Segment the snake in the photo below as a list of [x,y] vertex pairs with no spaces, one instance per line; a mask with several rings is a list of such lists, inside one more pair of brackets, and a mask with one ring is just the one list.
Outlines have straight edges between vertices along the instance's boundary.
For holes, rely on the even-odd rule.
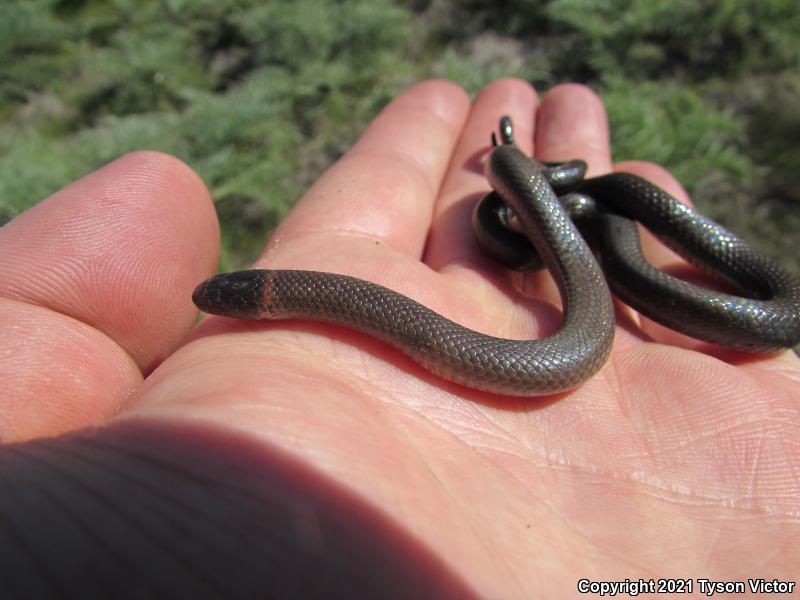
[[[192,297],[196,306],[206,313],[242,319],[307,319],[349,327],[385,341],[438,377],[481,391],[516,396],[544,396],[569,391],[591,379],[607,361],[614,339],[615,320],[612,294],[645,316],[689,336],[747,352],[771,352],[800,343],[800,281],[731,232],[636,174],[617,172],[587,179],[585,162],[545,163],[528,156],[515,144],[512,120],[505,115],[499,122],[500,142],[493,132],[485,173],[492,189],[476,207],[472,220],[479,246],[504,267],[520,270],[547,268],[558,287],[562,305],[562,322],[557,330],[546,338],[522,340],[506,339],[474,331],[389,288],[344,274],[299,270],[248,269],[215,275],[197,286]],[[692,264],[729,286],[734,293],[716,292],[656,270],[643,256],[637,222]]]

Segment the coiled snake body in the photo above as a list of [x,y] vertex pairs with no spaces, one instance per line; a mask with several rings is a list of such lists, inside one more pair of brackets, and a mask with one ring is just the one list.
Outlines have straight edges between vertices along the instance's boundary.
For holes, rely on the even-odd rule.
[[[504,117],[500,123],[501,144],[495,143],[488,160],[487,175],[493,190],[476,210],[474,222],[478,240],[487,252],[514,269],[546,265],[558,285],[564,310],[561,328],[548,338],[523,341],[498,338],[467,329],[407,297],[379,285],[348,276],[311,271],[249,270],[217,275],[200,284],[192,294],[196,306],[209,313],[247,319],[315,319],[358,329],[388,342],[437,375],[468,386],[496,393],[528,396],[557,393],[579,385],[599,370],[607,359],[613,339],[614,313],[608,286],[622,300],[650,318],[691,336],[750,352],[768,352],[800,342],[800,282],[730,232],[682,204],[662,190],[633,174],[620,173],[584,180],[585,164],[575,161],[554,167],[527,157],[514,144],[510,119]],[[640,222],[683,257],[732,286],[742,297],[713,292],[662,273],[643,259],[635,220]],[[584,238],[589,238],[602,265],[602,271]],[[515,221],[525,235],[513,231],[507,224]],[[559,202],[553,187],[564,194]]]

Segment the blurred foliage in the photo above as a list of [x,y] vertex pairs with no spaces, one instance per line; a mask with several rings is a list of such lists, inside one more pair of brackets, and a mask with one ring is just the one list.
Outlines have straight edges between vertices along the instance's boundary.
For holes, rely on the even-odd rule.
[[561,82],[574,81],[590,84],[606,100],[616,160],[635,158],[664,163],[684,184],[702,208],[800,271],[800,255],[795,251],[800,215],[800,115],[800,43],[800,4],[791,0],[361,0],[32,0],[0,4],[0,218],[8,219],[61,186],[131,149],[160,149],[182,158],[201,175],[215,198],[223,224],[223,267],[239,267],[255,256],[268,231],[312,180],[346,149],[367,121],[391,98],[412,82],[432,76],[452,78],[473,93],[493,78],[514,75],[529,80],[541,91]]
[[37,0],[0,6],[0,25],[3,29],[0,70],[0,216],[10,217],[73,180],[128,151],[145,148],[165,151],[181,158],[198,172],[219,204],[225,239],[222,266],[237,267],[254,258],[267,232],[279,221],[293,201],[330,161],[343,152],[361,128],[411,77],[411,62],[398,60],[411,36],[408,12],[386,1],[365,0],[273,2],[250,0],[193,1],[181,0]]

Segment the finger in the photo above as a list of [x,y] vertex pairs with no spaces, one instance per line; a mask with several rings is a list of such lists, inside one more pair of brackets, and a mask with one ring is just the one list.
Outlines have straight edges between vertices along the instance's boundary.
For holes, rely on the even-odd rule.
[[484,173],[482,160],[490,147],[491,134],[497,130],[500,117],[507,114],[513,118],[516,143],[526,152],[532,152],[532,132],[536,101],[536,93],[527,83],[514,79],[504,79],[493,82],[481,91],[474,103],[460,140],[453,154],[449,169],[442,186],[440,198],[436,206],[424,259],[433,270],[454,273],[464,268],[471,270],[477,269],[487,275],[487,269],[497,269],[496,265],[487,262],[477,245],[472,231],[471,215],[476,202],[490,189]]
[[559,295],[548,273],[524,274],[511,273],[484,256],[475,240],[471,224],[471,214],[476,204],[489,188],[481,161],[490,149],[491,133],[497,130],[500,116],[509,114],[514,122],[515,141],[522,151],[530,154],[534,153],[534,141],[540,121],[535,90],[525,81],[506,79],[489,84],[477,97],[445,181],[432,228],[425,259],[428,264],[448,276],[452,288],[461,290],[460,304],[480,307],[481,321],[468,321],[479,330],[496,335],[515,338],[545,337],[555,332],[562,320]]
[[591,90],[583,85],[573,84],[565,84],[554,87],[543,98],[537,114],[535,134],[536,158],[545,161],[565,161],[575,159],[581,159],[587,162],[589,168],[587,176],[594,176],[609,172],[612,166],[607,117],[601,99]]
[[302,268],[347,273],[369,278],[378,277],[386,271],[385,262],[401,255],[417,259],[421,256],[439,187],[468,110],[468,99],[462,89],[449,82],[433,81],[415,86],[387,106],[372,123],[354,146],[309,189],[275,233],[258,263],[275,268]]
[[526,82],[515,79],[502,79],[489,84],[477,96],[449,167],[435,211],[424,259],[431,268],[446,276],[451,299],[460,312],[447,314],[458,321],[485,333],[510,338],[545,337],[553,333],[561,321],[557,296],[555,302],[542,301],[535,284],[524,297],[518,292],[524,285],[525,276],[517,277],[484,255],[476,242],[471,223],[473,208],[490,189],[485,173],[484,162],[491,145],[491,133],[497,132],[500,116],[507,115],[513,119],[515,142],[528,155],[533,152],[533,129],[537,98],[535,90]]
[[0,437],[9,440],[51,434],[100,421],[117,412],[146,372],[174,350],[192,326],[197,313],[190,300],[193,287],[215,267],[218,245],[218,228],[212,205],[201,180],[181,162],[159,153],[142,152],[125,156],[57,193],[0,229],[0,246],[4,259],[0,264],[0,353],[14,358],[0,365],[0,386],[15,393],[3,396],[0,406]]

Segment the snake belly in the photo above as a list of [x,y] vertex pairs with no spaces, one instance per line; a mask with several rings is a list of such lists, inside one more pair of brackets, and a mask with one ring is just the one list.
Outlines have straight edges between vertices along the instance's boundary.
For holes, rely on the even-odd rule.
[[614,332],[614,311],[608,287],[597,260],[563,208],[543,174],[543,167],[511,144],[496,145],[489,157],[487,172],[491,185],[521,220],[523,228],[559,287],[563,308],[562,326],[547,339],[511,340],[487,335],[457,324],[408,297],[370,282],[344,275],[311,271],[279,270],[249,270],[217,275],[200,284],[193,293],[194,304],[207,313],[247,319],[310,319],[346,326],[369,334],[392,345],[435,374],[456,383],[494,393],[523,396],[544,395],[567,391],[586,381],[602,367],[610,353]]

